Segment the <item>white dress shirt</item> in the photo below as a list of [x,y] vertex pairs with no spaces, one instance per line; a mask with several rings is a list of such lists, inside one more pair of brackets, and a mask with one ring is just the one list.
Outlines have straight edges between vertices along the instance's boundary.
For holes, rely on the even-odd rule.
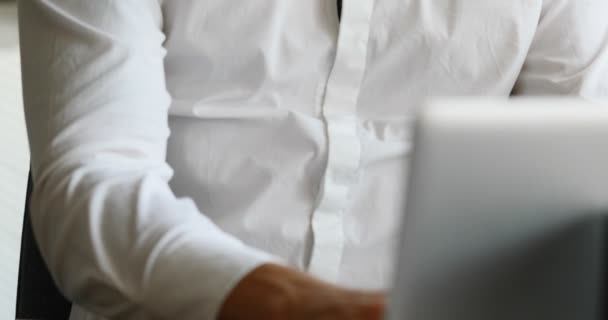
[[512,94],[608,96],[608,0],[345,0],[340,22],[335,0],[115,0],[21,0],[20,7],[24,92],[35,188],[32,203],[32,223],[44,257],[60,288],[75,304],[72,319],[213,319],[226,295],[246,273],[269,260],[287,264],[343,286],[355,288],[384,288],[390,285],[393,247],[403,206],[413,110],[427,97],[460,95],[507,96]]

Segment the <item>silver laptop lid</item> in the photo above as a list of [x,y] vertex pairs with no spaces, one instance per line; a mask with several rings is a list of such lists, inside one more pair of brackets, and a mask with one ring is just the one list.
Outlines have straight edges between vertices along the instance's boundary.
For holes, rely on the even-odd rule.
[[424,108],[417,121],[408,199],[394,290],[389,303],[389,319],[428,320],[546,319],[557,320],[602,320],[602,288],[603,284],[606,217],[608,213],[608,103],[603,105],[571,100],[534,100],[468,100],[434,101]]

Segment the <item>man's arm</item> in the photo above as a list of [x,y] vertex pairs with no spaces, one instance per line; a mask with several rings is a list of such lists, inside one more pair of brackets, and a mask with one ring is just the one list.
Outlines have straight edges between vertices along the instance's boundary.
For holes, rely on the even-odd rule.
[[35,185],[32,203],[32,224],[43,256],[60,288],[74,302],[108,318],[212,319],[216,314],[224,298],[243,276],[261,264],[273,260],[268,255],[248,247],[223,232],[201,213],[190,199],[177,199],[167,184],[173,172],[165,162],[166,141],[169,133],[167,119],[170,98],[165,87],[163,65],[164,57],[161,8],[158,0],[28,0],[19,2],[25,107]]
[[526,61],[514,90],[515,95],[575,95],[587,98],[608,98],[608,0],[544,0],[543,9],[535,36]]

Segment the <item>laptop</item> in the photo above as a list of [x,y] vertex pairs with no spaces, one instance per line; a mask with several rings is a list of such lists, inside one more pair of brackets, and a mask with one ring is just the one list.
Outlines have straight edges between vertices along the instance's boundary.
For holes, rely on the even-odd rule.
[[605,311],[606,269],[608,198],[608,104],[569,100],[534,99],[516,100],[478,100],[440,100],[429,103],[417,117],[405,216],[394,285],[389,300],[387,319],[392,320],[599,320],[608,317]]

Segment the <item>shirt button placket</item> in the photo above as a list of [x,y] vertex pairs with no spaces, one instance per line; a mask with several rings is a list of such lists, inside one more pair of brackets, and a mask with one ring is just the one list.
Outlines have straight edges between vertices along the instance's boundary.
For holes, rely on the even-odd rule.
[[343,221],[350,191],[358,179],[361,154],[361,144],[357,132],[357,122],[356,107],[367,56],[367,46],[371,17],[374,4],[374,0],[344,0],[335,60],[328,80],[325,97],[322,107],[322,112],[326,126],[328,145],[328,157],[326,170],[321,186],[318,206],[312,216],[313,244],[308,271],[326,281],[335,282],[338,277],[345,241]]

